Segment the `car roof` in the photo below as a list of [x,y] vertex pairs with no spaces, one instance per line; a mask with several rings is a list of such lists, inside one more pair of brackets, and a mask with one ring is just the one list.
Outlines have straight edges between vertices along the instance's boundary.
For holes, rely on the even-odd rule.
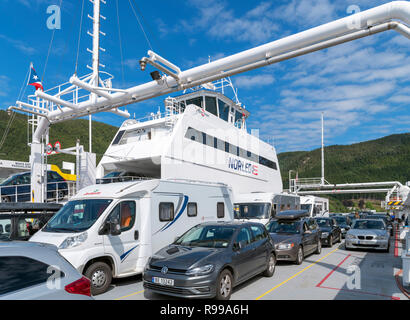
[[282,211],[276,214],[275,218],[278,220],[299,220],[303,218],[307,218],[308,216],[308,211],[306,210],[288,210],[286,211]]
[[199,224],[198,226],[229,226],[233,227],[238,228],[242,226],[262,225],[263,227],[263,224],[256,222],[251,222],[245,221],[236,220],[232,221],[227,221],[211,222],[207,222]]

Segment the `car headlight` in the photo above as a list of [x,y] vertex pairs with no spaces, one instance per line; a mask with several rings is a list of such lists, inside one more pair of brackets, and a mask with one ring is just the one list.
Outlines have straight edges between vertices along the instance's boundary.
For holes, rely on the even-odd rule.
[[356,237],[356,236],[351,234],[347,234],[346,237],[346,239],[355,239]]
[[374,239],[379,240],[388,240],[388,237],[384,236],[376,236],[376,238]]
[[66,249],[75,247],[80,245],[87,240],[88,236],[87,232],[85,232],[83,233],[72,237],[68,237],[60,244],[59,249]]
[[186,275],[196,276],[201,275],[205,275],[210,273],[214,271],[214,265],[210,264],[204,266],[191,269],[186,271]]
[[288,250],[294,247],[294,243],[282,243],[277,245],[276,244],[276,249],[281,250]]

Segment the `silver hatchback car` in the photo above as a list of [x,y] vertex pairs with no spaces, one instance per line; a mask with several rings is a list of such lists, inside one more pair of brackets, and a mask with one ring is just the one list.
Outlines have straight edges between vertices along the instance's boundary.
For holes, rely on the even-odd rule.
[[68,262],[58,253],[57,248],[53,245],[30,242],[0,242],[0,300],[92,300],[90,291],[91,287],[90,281],[84,277]]
[[385,251],[389,253],[390,243],[390,235],[387,227],[385,223],[382,219],[374,220],[376,219],[359,219],[355,220],[350,230],[346,233],[345,242],[345,247],[347,250],[352,249],[376,249]]

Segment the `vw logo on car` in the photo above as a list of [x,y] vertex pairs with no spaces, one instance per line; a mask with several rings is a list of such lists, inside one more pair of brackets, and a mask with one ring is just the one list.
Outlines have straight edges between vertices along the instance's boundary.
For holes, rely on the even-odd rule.
[[168,268],[169,267],[165,266],[161,269],[161,273],[163,274],[167,274],[168,270]]

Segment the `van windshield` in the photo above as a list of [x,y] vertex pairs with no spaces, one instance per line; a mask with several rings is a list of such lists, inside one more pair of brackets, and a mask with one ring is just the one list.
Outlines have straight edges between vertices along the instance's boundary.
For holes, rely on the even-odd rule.
[[49,232],[81,232],[90,228],[106,209],[113,200],[101,199],[91,199],[89,200],[78,200],[70,201],[55,214],[49,221],[42,231]]
[[270,216],[270,207],[271,207],[270,203],[243,203],[239,204],[235,204],[235,219],[268,219]]

